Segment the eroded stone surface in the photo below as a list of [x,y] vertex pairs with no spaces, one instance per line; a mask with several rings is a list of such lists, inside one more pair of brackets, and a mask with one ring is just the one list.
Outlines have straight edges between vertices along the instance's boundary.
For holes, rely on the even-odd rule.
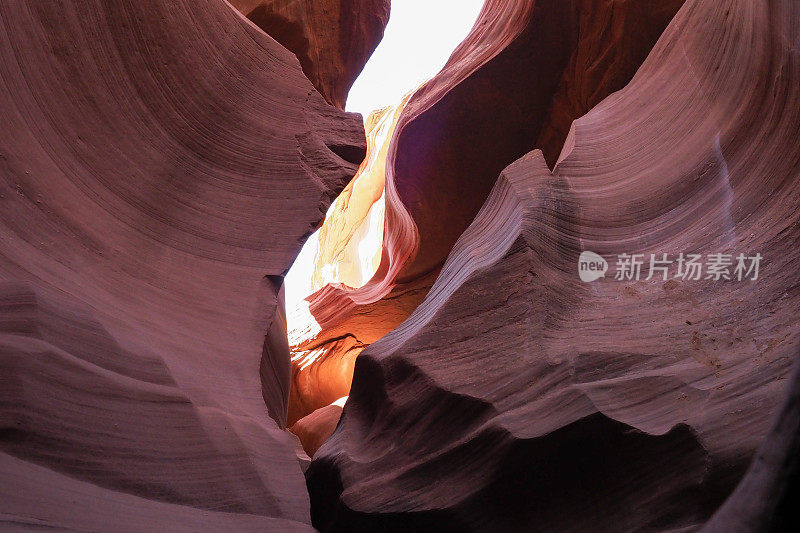
[[291,427],[290,431],[298,436],[303,446],[304,450],[309,457],[313,457],[316,452],[321,446],[330,436],[333,432],[338,422],[347,397],[343,397],[327,406],[318,409],[306,416],[302,418]]
[[0,4],[0,296],[0,521],[11,527],[24,525],[85,529],[119,527],[142,530],[177,521],[186,529],[310,529],[308,500],[292,437],[284,431],[290,372],[280,293],[281,277],[296,256],[303,238],[320,222],[329,203],[353,175],[357,167],[339,154],[365,150],[362,121],[327,104],[303,74],[295,57],[221,1],[97,2],[8,2]]
[[[347,375],[359,350],[342,355],[341,339],[345,334],[356,338],[362,348],[398,326],[419,304],[431,286],[453,244],[476,215],[502,168],[535,147],[542,149],[552,167],[567,136],[570,124],[614,91],[622,88],[632,77],[684,0],[653,2],[635,1],[489,0],[470,34],[454,53],[442,71],[416,91],[405,106],[396,127],[386,159],[385,228],[380,266],[369,282],[358,286],[328,285],[309,297],[310,311],[318,331],[309,345],[314,351],[303,356],[303,372],[320,376]],[[309,403],[311,411],[348,392],[349,380],[338,380],[342,386]],[[322,244],[337,252],[336,241]]]
[[371,308],[364,309],[363,320],[350,319],[344,328],[322,327],[310,310],[306,297],[321,291],[355,289],[367,284],[379,268],[383,254],[384,219],[385,205],[384,193],[386,157],[396,124],[410,95],[397,105],[374,111],[365,122],[367,137],[367,154],[353,179],[337,198],[329,210],[320,229],[310,237],[304,248],[310,266],[301,272],[291,274],[294,292],[302,293],[302,300],[287,302],[290,348],[292,359],[292,379],[288,411],[288,425],[348,394],[355,358],[364,347],[398,325],[413,309],[409,309],[390,324],[385,323],[389,317]]
[[[356,528],[506,531],[569,531],[672,530],[703,525],[735,487],[766,434],[800,343],[800,329],[787,311],[798,308],[798,217],[800,148],[795,138],[800,125],[800,60],[788,36],[797,34],[798,6],[792,1],[723,2],[694,0],[684,5],[631,83],[576,121],[553,173],[539,151],[528,154],[504,171],[477,217],[456,244],[426,299],[401,326],[363,351],[358,358],[350,396],[335,434],[318,451],[307,473],[316,527],[338,531]],[[577,272],[578,255],[587,249],[612,259],[623,253],[760,254],[765,258],[757,281],[669,280],[580,282]]]
[[389,18],[391,0],[231,0],[231,4],[298,57],[304,72],[329,103],[344,109],[349,90],[380,41]]

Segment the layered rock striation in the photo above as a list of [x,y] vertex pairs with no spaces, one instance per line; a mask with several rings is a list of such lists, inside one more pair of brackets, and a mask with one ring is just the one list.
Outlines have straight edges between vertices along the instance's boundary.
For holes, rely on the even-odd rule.
[[281,289],[282,279],[305,237],[319,224],[330,202],[352,177],[366,148],[361,119],[328,105],[304,75],[295,56],[222,1],[178,1],[128,2],[83,1],[0,3],[0,345],[0,520],[6,527],[50,527],[72,529],[149,529],[160,525],[188,529],[310,529],[308,499],[292,436],[285,429],[290,371]]
[[[309,373],[319,366],[338,367],[337,373],[347,374],[352,357],[339,357],[342,337],[352,335],[365,346],[398,326],[425,297],[457,238],[473,220],[502,169],[532,149],[539,147],[552,167],[574,121],[602,100],[628,83],[684,0],[671,0],[657,4],[638,1],[491,0],[486,3],[470,34],[454,52],[444,69],[415,92],[403,109],[389,146],[385,168],[385,224],[381,261],[374,276],[362,286],[330,285],[309,297],[310,311],[322,331],[317,338],[331,340],[316,344],[315,360],[306,367]],[[332,399],[348,392],[327,395]]]
[[[359,116],[341,112],[349,83],[380,36],[389,2],[304,2],[228,1],[79,2],[0,2],[0,445],[0,528],[93,530],[468,531],[773,530],[792,527],[788,511],[797,494],[798,370],[800,331],[792,314],[799,307],[800,173],[800,6],[791,0],[539,1],[488,0],[477,24],[442,72],[398,107],[372,115],[368,140]],[[309,300],[310,329],[287,331],[283,275],[325,214]],[[731,260],[725,275],[681,275],[687,255]],[[607,258],[612,267],[594,282],[579,279],[579,259],[586,251]],[[632,253],[644,258],[639,275],[614,276]],[[735,271],[737,255],[760,260],[758,271]],[[654,260],[665,253],[673,260],[661,271]],[[382,242],[381,248],[361,249],[364,239]]]
[[[766,435],[800,344],[800,329],[785,313],[800,306],[797,203],[800,199],[800,149],[794,137],[800,126],[800,60],[796,49],[798,5],[789,1],[722,2],[690,0],[683,6],[630,84],[575,121],[553,172],[544,153],[532,151],[504,170],[476,218],[457,242],[425,300],[402,325],[364,350],[357,359],[350,396],[334,434],[318,451],[307,473],[315,526],[323,530],[604,531],[695,528],[705,523],[734,489]],[[612,260],[624,254],[670,254],[763,256],[758,279],[677,278],[677,264],[666,275],[645,265],[641,279],[615,280],[614,266],[601,280],[584,284],[578,276],[578,257],[587,250]],[[790,403],[763,479],[787,486],[796,403]],[[752,482],[739,497],[779,495]],[[727,513],[719,516],[716,528],[735,523]]]

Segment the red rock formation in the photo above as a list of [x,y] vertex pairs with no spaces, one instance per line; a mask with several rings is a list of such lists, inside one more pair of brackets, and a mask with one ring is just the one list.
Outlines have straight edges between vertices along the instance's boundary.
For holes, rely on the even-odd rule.
[[390,0],[230,0],[234,6],[256,24],[297,56],[306,75],[329,103],[344,109],[349,90],[381,39],[390,14]]
[[[315,335],[313,361],[305,360],[304,372],[321,376],[347,375],[360,349],[397,327],[419,303],[430,288],[454,242],[472,220],[488,194],[500,170],[533,148],[542,148],[550,164],[554,163],[572,122],[629,81],[684,0],[671,0],[657,4],[639,1],[488,0],[470,35],[456,50],[443,70],[413,94],[398,122],[389,150],[386,168],[386,227],[381,265],[369,283],[357,288],[329,285],[310,297],[310,310],[322,331]],[[334,391],[313,401],[297,415],[302,416],[348,392],[349,378]],[[359,341],[359,350],[341,351],[341,338],[351,336]]]
[[[387,226],[392,228],[384,242],[390,256],[383,291],[396,282],[418,277],[440,267],[453,244],[476,215],[501,169],[533,148],[541,148],[551,164],[562,147],[570,123],[588,111],[604,97],[623,87],[631,78],[683,1],[670,1],[653,11],[649,3],[632,1],[565,2],[558,0],[527,2],[496,0],[487,2],[471,34],[454,53],[444,70],[419,90],[409,102],[396,129],[387,167]],[[536,140],[548,137],[543,131],[560,130],[562,134],[546,145]]]
[[304,451],[308,454],[309,457],[313,457],[316,452],[321,446],[330,436],[333,432],[339,420],[342,410],[347,398],[343,397],[327,406],[318,409],[301,419],[292,426],[291,425],[290,431],[297,435],[302,443]]
[[303,239],[319,222],[332,199],[352,176],[361,157],[346,162],[338,154],[364,154],[362,121],[327,105],[302,73],[295,57],[224,3],[215,0],[120,2],[0,2],[0,365],[0,521],[7,527],[46,527],[76,529],[309,529],[308,500],[291,436],[284,431],[290,370],[280,294],[281,275],[289,267]]
[[[796,46],[800,8],[796,2],[761,0],[751,2],[692,0],[683,7],[631,83],[575,122],[558,163],[551,173],[541,152],[530,153],[506,169],[469,229],[459,239],[425,301],[401,326],[363,351],[357,360],[351,394],[335,433],[318,451],[307,473],[315,525],[322,530],[626,531],[646,529],[673,530],[701,526],[732,491],[766,433],[800,343],[800,329],[790,315],[799,305],[800,223],[800,147],[795,138],[800,128],[800,66]],[[577,276],[577,256],[586,249],[613,258],[622,253],[760,254],[765,258],[757,281],[604,280],[583,284]]]
[[[387,229],[380,263],[373,279],[361,288],[327,285],[310,302],[324,329],[306,349],[324,354],[290,369],[281,276],[364,156],[364,134],[360,120],[325,103],[292,54],[223,2],[212,0],[132,2],[19,0],[0,4],[0,473],[0,529],[312,531],[302,470],[308,459],[286,427],[290,379],[307,415],[291,425],[314,460],[308,472],[316,525],[331,530],[467,530],[490,531],[748,530],[784,527],[797,487],[798,374],[785,380],[800,345],[800,330],[792,314],[799,306],[800,106],[800,6],[791,0],[689,0],[631,83],[621,91],[679,4],[626,1],[489,0],[477,28],[438,77],[411,100],[387,155]],[[578,281],[577,255],[586,249],[611,257],[624,253],[761,253],[764,261],[757,281]],[[347,256],[381,183],[371,180],[362,210],[340,210],[327,263]],[[281,39],[320,27],[319,3],[286,5],[274,34]],[[343,411],[333,401],[349,384],[355,354],[369,344],[357,359],[352,394]],[[789,389],[771,428],[769,416]],[[343,23],[323,30],[332,41]]]
[[[402,323],[422,301],[438,272],[434,272],[427,276],[408,284],[398,284],[387,297],[374,303],[356,307],[347,320],[325,328],[317,328],[306,341],[292,346],[292,387],[290,392],[288,418],[289,424],[344,395],[349,394],[356,357],[365,348]],[[331,290],[334,286],[327,286],[325,290]]]
[[[306,245],[314,248],[313,265],[307,280],[293,280],[299,284],[304,281],[305,297],[329,285],[347,289],[360,287],[374,275],[381,261],[384,229],[384,192],[386,156],[396,123],[407,100],[408,95],[400,104],[373,112],[366,120],[367,142],[367,154],[356,175],[332,205],[319,231],[312,235]],[[289,339],[292,358],[292,377],[288,413],[288,425],[346,395],[349,391],[355,358],[368,343],[372,342],[400,323],[412,309],[390,326],[386,324],[374,324],[373,315],[363,324],[349,323],[353,328],[347,331],[328,328],[323,331],[309,312],[307,301],[289,302]]]

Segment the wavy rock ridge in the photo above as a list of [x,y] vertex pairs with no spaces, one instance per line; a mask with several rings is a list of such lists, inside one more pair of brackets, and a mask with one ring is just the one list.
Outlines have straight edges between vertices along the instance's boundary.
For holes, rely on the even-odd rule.
[[[307,473],[315,526],[324,530],[380,529],[384,530],[567,531],[672,530],[703,525],[733,490],[765,436],[800,343],[800,329],[785,313],[800,305],[797,203],[800,199],[799,149],[794,137],[800,126],[800,58],[794,43],[799,32],[797,3],[787,1],[725,2],[688,0],[630,84],[575,122],[553,173],[540,151],[530,153],[505,169],[477,217],[455,245],[426,299],[401,326],[363,351],[357,360],[351,393],[335,433],[318,451]],[[602,280],[586,285],[577,278],[577,256],[586,249],[611,258],[623,253],[759,253],[765,258],[758,281]],[[790,431],[779,449],[792,449]]]
[[403,110],[389,147],[386,164],[385,225],[381,263],[371,281],[359,287],[329,285],[309,298],[311,312],[321,329],[319,340],[330,339],[327,344],[317,342],[318,353],[306,372],[339,365],[339,373],[346,374],[354,356],[341,358],[341,339],[349,334],[365,346],[400,325],[419,304],[429,290],[452,246],[476,215],[501,170],[534,147],[542,149],[551,165],[555,162],[573,120],[585,114],[601,100],[628,83],[684,0],[673,0],[657,3],[637,1],[490,0],[486,3],[470,35],[457,48],[442,71],[416,91]]

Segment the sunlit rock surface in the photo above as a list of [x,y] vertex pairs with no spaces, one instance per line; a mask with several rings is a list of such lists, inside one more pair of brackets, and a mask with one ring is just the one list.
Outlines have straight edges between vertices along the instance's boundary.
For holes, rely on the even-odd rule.
[[308,498],[292,438],[285,430],[290,370],[280,279],[331,202],[352,177],[360,160],[348,163],[341,154],[365,153],[364,131],[359,116],[346,114],[326,103],[303,74],[297,58],[223,2],[212,0],[0,2],[0,395],[0,528],[42,527],[87,530],[310,530]]
[[290,427],[290,431],[298,436],[308,456],[313,457],[316,452],[319,448],[330,436],[334,430],[339,420],[344,405],[348,397],[343,397],[327,406],[317,409],[312,413],[302,418],[292,426]]
[[288,302],[289,341],[292,358],[292,382],[288,412],[288,425],[346,395],[349,391],[355,358],[365,346],[398,325],[407,314],[393,324],[375,324],[373,319],[349,324],[346,331],[322,327],[310,312],[307,298],[320,291],[359,288],[371,279],[380,265],[383,249],[385,200],[384,195],[386,156],[395,126],[408,99],[409,94],[399,104],[375,111],[366,120],[367,154],[356,175],[331,206],[320,229],[310,237],[287,281],[294,291]]
[[[402,325],[363,351],[357,359],[352,389],[335,433],[317,452],[307,473],[315,526],[325,530],[589,531],[678,530],[703,525],[733,491],[767,433],[800,346],[800,328],[791,314],[800,307],[798,203],[800,199],[800,57],[797,52],[800,6],[792,1],[688,0],[631,82],[575,122],[553,172],[540,150],[529,153],[504,170],[477,217],[455,245],[426,299]],[[577,256],[587,249],[609,258],[625,253],[761,254],[764,258],[757,281],[667,280],[616,281],[611,275],[589,284],[578,279]],[[797,477],[786,454],[796,449],[796,401],[783,410],[789,425],[771,433],[777,440],[755,466],[757,479],[744,487],[737,501],[774,496],[771,485],[761,490],[758,481],[782,481],[781,464]],[[736,500],[716,520],[715,532],[740,522]],[[391,174],[387,180],[387,234],[390,226]],[[768,507],[763,499],[748,504],[754,515]],[[766,458],[768,475],[758,474]]]
[[390,14],[390,0],[230,0],[231,4],[298,57],[304,72],[329,103],[343,109],[350,89],[362,69],[382,38]]
[[[416,91],[404,109],[396,127],[387,156],[383,250],[380,266],[369,282],[357,288],[330,285],[309,298],[311,312],[324,337],[335,338],[367,330],[371,339],[355,334],[364,346],[397,327],[419,304],[431,286],[456,239],[472,221],[502,169],[533,148],[542,148],[550,164],[554,164],[572,123],[608,95],[626,85],[684,0],[659,2],[631,1],[547,1],[489,0],[470,34],[455,51],[442,71]],[[315,356],[318,366],[327,361],[341,359],[322,346]],[[345,389],[332,396],[347,394]]]

